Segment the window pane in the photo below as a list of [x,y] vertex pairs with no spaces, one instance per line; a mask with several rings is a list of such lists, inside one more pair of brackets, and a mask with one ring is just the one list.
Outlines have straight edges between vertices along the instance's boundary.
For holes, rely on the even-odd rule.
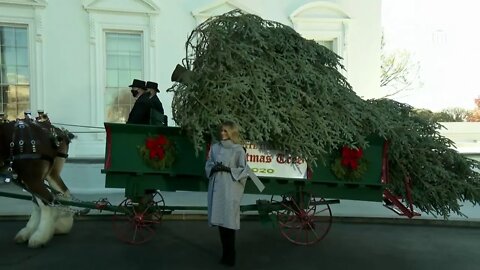
[[7,84],[11,84],[16,85],[17,83],[17,71],[16,66],[7,66],[6,69]]
[[141,57],[140,55],[130,55],[130,68],[133,69],[140,69],[142,68],[142,64]]
[[7,103],[4,109],[5,114],[7,115],[8,119],[23,118],[23,113],[21,113],[19,112],[19,108],[17,103]]
[[29,73],[28,66],[18,66],[17,68],[17,72],[18,84],[27,85],[29,84]]
[[129,56],[127,55],[119,55],[117,56],[118,60],[118,68],[121,69],[128,70],[130,67],[129,60]]
[[122,105],[129,105],[132,103],[133,99],[133,98],[129,89],[127,88],[120,88],[117,94],[117,104]]
[[130,52],[128,51],[134,52],[138,52],[141,50],[140,43],[140,36],[138,35],[124,34],[123,35],[119,35],[118,44],[118,49],[119,51],[123,51]]
[[5,102],[8,103],[16,103],[17,101],[17,97],[16,86],[6,86],[5,93]]
[[11,65],[16,65],[16,52],[15,47],[4,47],[2,50],[2,64]]
[[15,104],[8,104],[8,112],[7,110],[8,117],[9,119],[22,118],[24,117],[24,112],[29,110],[29,104],[22,104],[19,103]]
[[118,70],[107,70],[107,87],[117,87],[119,86],[118,81]]
[[132,80],[133,80],[130,76],[130,71],[128,70],[119,70],[118,74],[119,80],[119,87],[126,87],[131,84]]
[[25,28],[15,28],[15,46],[18,47],[22,47],[26,48],[27,46],[27,29]]
[[107,52],[113,52],[118,51],[118,35],[117,35],[113,33],[108,33],[106,34],[107,38]]
[[[130,77],[133,78],[141,78],[142,76],[142,71],[140,70],[132,70],[130,73]],[[128,85],[130,85],[129,83]]]
[[1,105],[3,110],[7,115],[10,120],[23,117],[23,112],[30,109],[30,86],[28,44],[28,38],[27,40],[28,30],[26,26],[0,26],[0,83],[2,86],[0,89]]
[[134,78],[143,79],[143,67],[142,36],[138,33],[106,33],[106,74],[105,105],[105,111],[106,121],[113,122],[125,122],[132,107],[134,102],[128,87]]
[[317,40],[317,43],[324,46],[324,47],[328,48],[328,49],[333,51],[333,40]]
[[28,65],[28,52],[27,48],[17,48],[16,51],[16,64],[19,65]]
[[18,86],[16,87],[17,91],[17,102],[23,104],[28,104],[29,102],[29,87],[27,86]]
[[133,103],[134,102],[130,92],[128,89],[124,89],[121,91],[116,90],[108,92],[108,98],[110,101],[106,106],[106,115],[109,121],[122,122],[126,122]]
[[118,56],[114,54],[108,54],[106,59],[107,69],[113,69],[118,68]]
[[107,88],[105,92],[105,104],[110,105],[112,105],[116,103],[116,98],[118,90],[118,88]]
[[2,36],[2,46],[7,46],[14,47],[15,45],[15,33],[14,28],[10,27],[2,26],[4,27],[0,27],[0,32]]

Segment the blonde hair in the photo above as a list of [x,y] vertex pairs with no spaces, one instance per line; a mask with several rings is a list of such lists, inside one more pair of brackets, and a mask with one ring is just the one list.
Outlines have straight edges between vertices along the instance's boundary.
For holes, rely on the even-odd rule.
[[224,121],[220,127],[225,129],[228,136],[233,143],[237,144],[241,144],[242,142],[240,135],[239,128],[239,126],[235,123],[232,121]]

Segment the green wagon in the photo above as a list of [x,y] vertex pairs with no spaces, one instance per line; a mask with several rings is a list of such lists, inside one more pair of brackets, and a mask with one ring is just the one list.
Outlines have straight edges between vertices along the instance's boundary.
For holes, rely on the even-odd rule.
[[[208,180],[205,176],[204,167],[207,158],[208,146],[196,152],[192,144],[180,128],[174,127],[135,125],[105,123],[106,137],[105,165],[102,171],[106,176],[106,188],[124,188],[126,199],[115,209],[115,230],[119,237],[129,243],[141,243],[151,238],[154,233],[154,225],[159,222],[164,214],[177,210],[205,210],[205,207],[195,206],[180,206],[168,205],[160,192],[167,191],[171,192],[180,191],[205,192],[208,186]],[[382,138],[369,138],[370,146],[362,151],[368,165],[360,177],[354,180],[339,179],[332,171],[330,163],[309,168],[307,179],[301,179],[274,177],[259,177],[265,187],[261,193],[251,181],[246,181],[245,194],[271,195],[271,200],[259,200],[254,204],[241,206],[241,211],[257,211],[262,219],[266,218],[276,222],[282,234],[291,242],[304,245],[312,244],[320,240],[328,233],[332,221],[331,204],[339,203],[339,199],[370,201],[385,201],[385,195],[393,197],[385,188],[387,159],[387,144]],[[152,166],[147,157],[142,155],[141,148],[145,148],[147,141],[161,137],[165,139],[174,147],[170,149],[170,166]],[[166,157],[167,153],[162,153],[162,158]],[[150,190],[150,196],[144,195]]]

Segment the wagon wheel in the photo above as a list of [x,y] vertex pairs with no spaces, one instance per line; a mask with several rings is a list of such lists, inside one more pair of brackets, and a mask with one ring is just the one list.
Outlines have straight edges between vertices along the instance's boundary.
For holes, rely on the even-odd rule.
[[157,192],[153,194],[153,199],[146,204],[141,204],[133,202],[132,200],[128,198],[121,202],[114,213],[113,224],[113,229],[118,238],[123,241],[132,244],[142,244],[152,239],[155,234],[152,224],[159,223],[163,215],[163,211],[165,204],[163,198],[160,193]]
[[325,201],[323,198],[316,198],[308,192],[299,191],[295,193],[287,194],[281,196],[281,201],[275,201],[272,196],[272,203],[280,203],[283,209],[276,211],[277,218],[281,233],[288,240],[293,243],[300,245],[311,245],[321,240],[326,236],[331,226],[332,218],[330,206]]
[[281,207],[281,209],[273,211],[273,213],[277,216],[277,220],[280,224],[280,219],[284,218],[287,214],[288,210],[284,207],[283,206],[284,202],[286,202],[287,201],[289,196],[287,195],[281,195],[281,196],[280,200],[276,199],[276,195],[272,195],[271,199],[271,203],[275,205],[280,205]]
[[157,190],[148,201],[146,204],[143,204],[143,207],[141,212],[143,213],[143,222],[146,224],[151,224],[151,225],[160,223],[165,209],[165,202],[163,197]]

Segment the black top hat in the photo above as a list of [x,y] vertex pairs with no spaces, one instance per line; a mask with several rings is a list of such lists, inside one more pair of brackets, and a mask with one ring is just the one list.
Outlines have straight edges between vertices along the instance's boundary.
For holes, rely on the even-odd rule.
[[138,88],[145,89],[145,85],[146,85],[145,81],[140,80],[136,79],[134,79],[131,85],[128,86],[130,87],[134,87]]
[[174,82],[187,83],[191,80],[190,76],[191,76],[193,72],[178,64],[177,63],[176,67],[172,73],[171,77],[171,81]]
[[155,82],[147,81],[146,84],[146,88],[149,89],[153,89],[157,91],[155,92],[161,92],[158,89],[158,84]]

